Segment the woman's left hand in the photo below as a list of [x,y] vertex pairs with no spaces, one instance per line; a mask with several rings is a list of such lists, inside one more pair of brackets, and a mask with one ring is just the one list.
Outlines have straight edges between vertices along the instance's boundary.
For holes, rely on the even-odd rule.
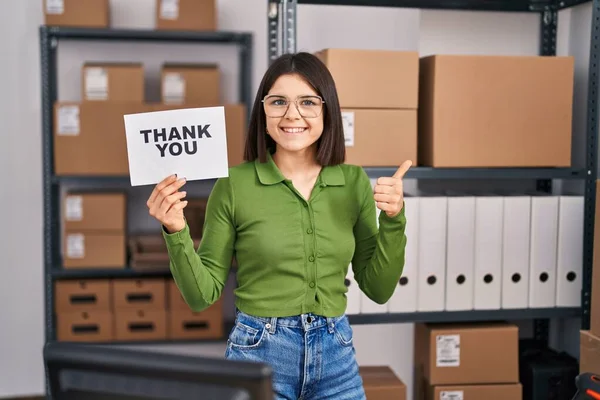
[[377,207],[384,212],[390,217],[394,217],[400,213],[403,207],[404,200],[403,193],[403,177],[412,165],[412,161],[408,160],[401,164],[401,165],[392,177],[379,177],[374,189],[374,197]]

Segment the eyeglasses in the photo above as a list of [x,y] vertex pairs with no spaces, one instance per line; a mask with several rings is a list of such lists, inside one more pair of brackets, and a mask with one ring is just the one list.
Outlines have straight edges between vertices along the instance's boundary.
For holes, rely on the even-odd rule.
[[[317,118],[321,113],[325,102],[320,96],[301,96],[293,101],[300,115],[305,118]],[[290,103],[293,102],[284,96],[276,95],[268,95],[261,101],[263,102],[266,116],[276,118],[285,116],[288,111]]]

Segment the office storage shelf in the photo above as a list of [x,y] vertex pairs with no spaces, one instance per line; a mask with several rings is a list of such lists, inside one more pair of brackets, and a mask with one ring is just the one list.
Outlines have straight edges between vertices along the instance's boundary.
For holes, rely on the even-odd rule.
[[[494,319],[502,316],[534,319],[536,337],[548,339],[548,318],[554,317],[581,316],[581,329],[589,329],[591,296],[596,188],[598,156],[598,109],[600,90],[598,78],[600,74],[600,0],[592,0],[591,32],[587,110],[587,123],[585,139],[585,164],[578,168],[438,168],[413,167],[406,176],[407,179],[457,179],[462,180],[491,179],[512,179],[521,180],[530,179],[536,181],[539,189],[550,191],[554,180],[580,180],[584,185],[584,217],[581,307],[563,309],[479,311],[424,313],[359,315],[352,318],[355,323],[374,323],[432,321],[465,321]],[[558,10],[590,2],[591,0],[425,0],[267,0],[267,37],[268,61],[271,62],[284,53],[293,53],[297,51],[297,31],[303,27],[297,25],[297,7],[308,5],[390,7],[424,9],[489,11],[538,13],[540,20],[540,39],[539,56],[556,56]],[[389,168],[365,168],[371,177],[385,176],[396,171],[397,165]]]
[[87,187],[106,189],[114,185],[127,186],[129,182],[129,177],[105,176],[86,176],[60,177],[55,174],[54,165],[54,137],[53,133],[54,119],[54,104],[58,100],[58,50],[60,42],[71,41],[91,41],[145,43],[183,43],[205,45],[230,45],[238,48],[238,102],[250,107],[253,100],[251,79],[253,59],[253,33],[223,31],[209,32],[187,31],[163,31],[147,29],[87,28],[50,26],[42,25],[39,29],[41,72],[42,146],[43,152],[43,203],[45,306],[45,335],[47,342],[56,340],[56,323],[54,313],[54,283],[58,280],[69,279],[116,278],[160,277],[170,276],[169,270],[142,270],[129,268],[119,269],[85,269],[76,270],[62,269],[56,260],[61,260],[60,203],[60,192],[63,185],[81,185]]
[[[525,180],[554,179],[577,180],[586,179],[588,175],[588,171],[576,168],[445,168],[413,167],[405,175],[406,179],[510,179]],[[110,185],[129,184],[129,176],[53,176],[51,181],[55,184],[64,184],[93,183]],[[374,178],[382,176],[390,176],[395,173],[398,167],[389,166],[391,167],[363,167],[369,177]],[[216,180],[207,180],[203,183],[214,183]]]

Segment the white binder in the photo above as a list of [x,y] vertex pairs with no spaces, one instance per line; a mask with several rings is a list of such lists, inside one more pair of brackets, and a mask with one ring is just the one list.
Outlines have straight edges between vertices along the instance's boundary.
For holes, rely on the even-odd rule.
[[529,307],[529,280],[530,276],[529,265],[530,250],[531,196],[515,194],[504,196],[502,263],[502,308],[509,309],[524,309]]
[[417,308],[417,286],[419,270],[418,254],[419,230],[419,197],[413,197],[409,195],[405,195],[405,214],[407,222],[405,232],[407,237],[407,241],[404,270],[394,293],[388,303],[388,311],[391,313],[397,313],[414,312]]
[[418,246],[419,273],[417,289],[417,311],[442,311],[445,307],[445,296],[446,278],[445,274],[446,260],[446,252],[447,202],[447,196],[441,195],[419,193],[419,223]]
[[533,195],[531,199],[531,230],[529,308],[541,308],[554,307],[556,303],[556,284],[558,221],[558,211],[559,197],[544,193]]
[[501,308],[502,252],[503,203],[503,197],[498,195],[485,195],[476,197],[475,218],[475,272],[474,295],[474,309],[487,309],[492,310]]
[[583,250],[584,208],[584,200],[583,196],[570,195],[559,196],[558,228],[557,267],[556,305],[560,307],[579,307],[581,303]]
[[474,286],[475,222],[475,197],[453,193],[448,193],[447,218],[447,244],[445,310],[473,310],[474,302]]

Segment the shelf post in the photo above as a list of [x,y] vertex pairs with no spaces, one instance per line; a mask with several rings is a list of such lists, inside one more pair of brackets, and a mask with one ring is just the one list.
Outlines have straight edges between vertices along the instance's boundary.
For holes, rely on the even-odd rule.
[[59,204],[58,206],[59,196],[58,187],[52,182],[53,166],[53,124],[54,118],[53,109],[57,96],[57,52],[58,42],[47,27],[41,27],[39,33],[40,42],[41,82],[42,139],[43,175],[43,201],[44,209],[43,230],[44,252],[45,308],[45,341],[55,341],[55,333],[53,315],[53,290],[52,269],[57,257],[57,250],[60,243],[58,224]]
[[598,103],[600,99],[599,92],[600,56],[598,48],[600,44],[600,0],[594,0],[592,6],[592,16],[589,67],[588,73],[589,79],[588,83],[586,147],[586,162],[587,176],[585,181],[584,240],[584,245],[582,291],[582,330],[590,330],[593,258],[594,251],[595,212],[598,153]]

